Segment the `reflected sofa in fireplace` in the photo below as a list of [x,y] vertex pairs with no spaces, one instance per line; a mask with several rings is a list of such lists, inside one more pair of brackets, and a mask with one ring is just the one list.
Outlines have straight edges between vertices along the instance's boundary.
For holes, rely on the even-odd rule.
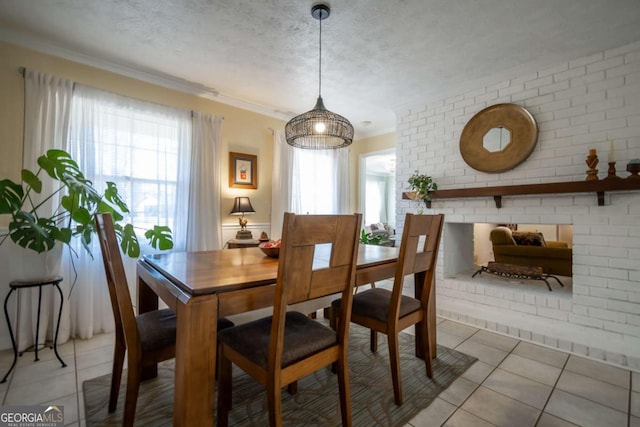
[[572,276],[572,250],[565,242],[545,241],[542,233],[514,233],[507,227],[497,227],[490,232],[495,261],[501,263],[538,267],[542,267],[543,273],[565,276]]

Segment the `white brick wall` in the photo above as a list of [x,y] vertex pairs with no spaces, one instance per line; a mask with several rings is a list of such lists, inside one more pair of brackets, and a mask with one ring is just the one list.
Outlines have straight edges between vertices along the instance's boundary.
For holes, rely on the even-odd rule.
[[[415,170],[432,175],[440,189],[585,180],[585,160],[590,148],[596,148],[600,157],[599,178],[606,176],[610,141],[614,142],[618,176],[627,177],[626,164],[630,158],[640,158],[640,42],[576,59],[545,69],[397,113],[397,194],[406,191],[408,177]],[[447,239],[443,238],[438,264],[438,310],[442,315],[537,342],[624,365],[640,370],[640,192],[606,193],[604,206],[597,206],[596,194],[580,194],[503,197],[501,210],[496,208],[492,198],[434,200],[432,213],[444,213],[447,224],[480,222],[485,223],[573,224],[574,265],[573,294],[570,300],[533,298],[494,288],[444,276],[449,251]],[[459,139],[464,126],[479,110],[498,103],[514,103],[524,106],[535,118],[539,128],[538,142],[531,156],[521,165],[504,173],[488,174],[475,171],[464,163],[459,151]],[[398,204],[396,225],[401,230],[405,213],[415,211],[414,202],[402,201]]]

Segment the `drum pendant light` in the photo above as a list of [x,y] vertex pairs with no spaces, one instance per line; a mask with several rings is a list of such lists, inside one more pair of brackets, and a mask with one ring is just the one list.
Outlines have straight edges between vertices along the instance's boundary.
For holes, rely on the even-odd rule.
[[316,104],[312,110],[295,117],[288,122],[285,127],[285,135],[287,143],[292,146],[304,149],[319,150],[344,148],[352,143],[354,133],[353,126],[345,117],[327,110],[324,105],[321,94],[321,77],[322,29],[321,22],[330,15],[330,8],[325,4],[317,4],[312,7],[311,14],[314,18],[319,20],[319,46],[319,94]]

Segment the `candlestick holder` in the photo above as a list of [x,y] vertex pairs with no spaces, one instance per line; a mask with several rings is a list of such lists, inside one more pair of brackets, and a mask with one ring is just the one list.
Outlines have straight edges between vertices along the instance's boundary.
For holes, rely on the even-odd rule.
[[616,162],[614,161],[612,162],[608,162],[608,167],[609,165],[608,172],[608,173],[605,179],[622,179],[622,178],[617,176],[616,174],[616,170],[615,166]]
[[627,164],[627,168],[625,169],[631,174],[626,178],[629,179],[633,179],[635,180],[640,179],[639,172],[640,174],[640,163],[635,159],[634,159]]
[[588,155],[586,159],[586,163],[589,168],[586,172],[587,176],[586,179],[587,181],[598,180],[598,171],[596,168],[599,162],[599,160],[595,150],[590,150]]

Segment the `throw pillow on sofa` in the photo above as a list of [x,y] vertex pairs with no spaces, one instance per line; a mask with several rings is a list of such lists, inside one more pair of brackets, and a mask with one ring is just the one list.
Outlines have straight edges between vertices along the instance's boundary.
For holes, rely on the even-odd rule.
[[529,232],[513,232],[512,236],[517,245],[541,246],[543,247],[547,246],[542,233],[536,232],[538,233]]

